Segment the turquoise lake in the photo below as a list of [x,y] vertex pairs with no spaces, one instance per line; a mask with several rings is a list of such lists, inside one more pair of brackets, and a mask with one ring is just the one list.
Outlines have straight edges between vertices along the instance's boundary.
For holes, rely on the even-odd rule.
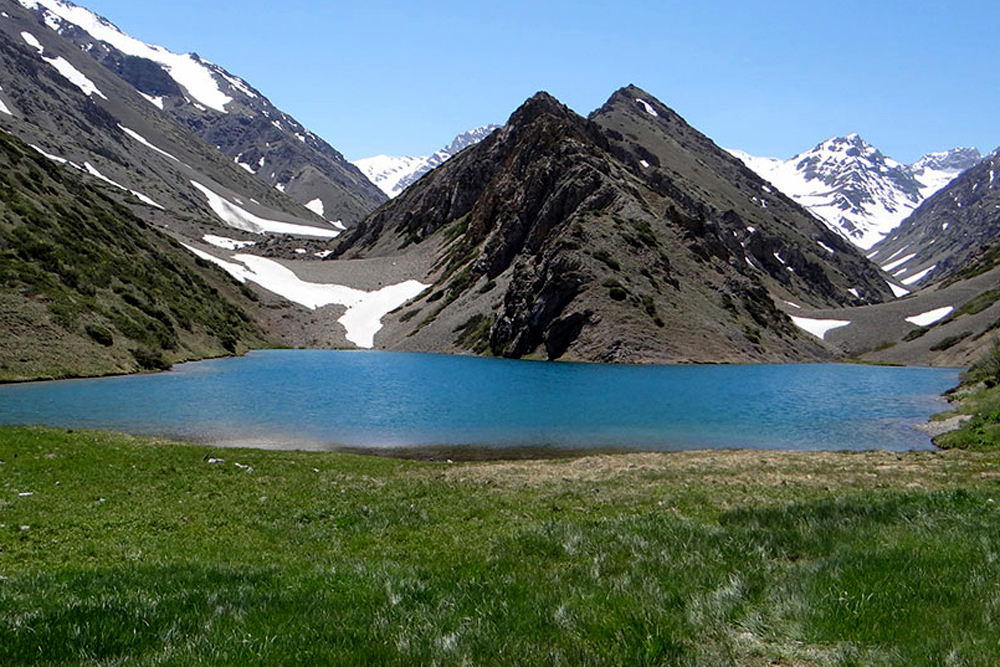
[[162,374],[0,386],[0,423],[102,429],[169,437],[214,445],[333,450],[349,448],[461,451],[462,446],[489,451],[506,448],[545,449],[676,450],[698,448],[775,448],[809,450],[932,449],[930,438],[913,427],[947,406],[938,395],[958,383],[958,369],[894,368],[848,365],[624,366],[515,361],[407,353],[291,350],[253,352],[245,357],[189,363]]

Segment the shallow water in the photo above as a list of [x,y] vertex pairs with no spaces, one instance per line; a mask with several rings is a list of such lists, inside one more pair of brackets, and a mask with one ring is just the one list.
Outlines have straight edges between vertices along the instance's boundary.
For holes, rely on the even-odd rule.
[[442,446],[451,453],[473,445],[477,451],[513,448],[526,452],[577,449],[676,450],[696,448],[779,448],[803,450],[931,449],[930,438],[913,427],[945,407],[938,395],[958,383],[957,369],[895,368],[848,365],[628,366],[512,361],[426,354],[338,351],[257,351],[245,357],[183,364],[163,374],[0,386],[0,423],[103,429],[177,438],[210,444],[313,449],[349,448],[414,451]]

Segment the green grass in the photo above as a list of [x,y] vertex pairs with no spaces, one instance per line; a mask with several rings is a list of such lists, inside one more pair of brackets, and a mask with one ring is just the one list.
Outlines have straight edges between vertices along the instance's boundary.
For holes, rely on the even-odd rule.
[[730,452],[608,456],[575,460],[446,464],[329,454],[211,449],[97,433],[3,427],[0,443],[0,665],[470,664],[505,665],[1000,665],[1000,573],[999,456],[964,452],[893,454]]

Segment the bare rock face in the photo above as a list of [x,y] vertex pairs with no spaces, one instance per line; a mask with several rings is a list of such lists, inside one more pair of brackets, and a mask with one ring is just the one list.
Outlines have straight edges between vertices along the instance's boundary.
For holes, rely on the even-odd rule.
[[625,362],[781,361],[826,358],[832,354],[814,338],[797,330],[775,300],[825,307],[877,302],[891,295],[881,273],[845,241],[780,193],[769,194],[765,182],[638,87],[621,89],[589,118],[580,117],[545,92],[533,96],[498,130],[434,170],[363,222],[337,248],[338,257],[404,256],[422,249],[437,254],[432,289],[387,320],[388,340],[399,349],[484,352],[498,356]]

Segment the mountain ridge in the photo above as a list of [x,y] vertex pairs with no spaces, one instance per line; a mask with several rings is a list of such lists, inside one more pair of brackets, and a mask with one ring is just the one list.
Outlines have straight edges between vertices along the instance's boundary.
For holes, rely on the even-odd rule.
[[458,134],[449,145],[428,156],[401,156],[379,155],[355,160],[354,164],[390,198],[397,196],[407,187],[424,175],[464,149],[479,142],[500,126],[489,124]]
[[16,0],[36,16],[40,25],[59,35],[134,87],[141,97],[231,158],[239,167],[304,205],[315,202],[310,210],[327,219],[352,224],[385,200],[385,196],[335,149],[275,106],[244,80],[194,54],[175,54],[164,48],[134,39],[103,18],[66,0]]
[[856,133],[843,137],[831,138],[806,151],[786,160],[756,157],[734,149],[730,151],[756,172],[805,206],[833,229],[862,249],[869,250],[892,231],[926,199],[983,157],[976,148],[959,148],[925,155],[911,165],[904,165],[884,155]]
[[388,318],[383,345],[398,350],[487,352],[497,356],[622,362],[802,360],[832,358],[819,340],[796,327],[777,303],[794,300],[814,304],[872,303],[892,297],[882,275],[850,245],[780,193],[774,195],[772,208],[762,201],[764,181],[643,90],[631,86],[618,90],[603,107],[584,119],[547,93],[539,92],[514,111],[506,125],[424,177],[345,235],[334,254],[339,257],[396,257],[423,247],[437,254],[431,288]]

